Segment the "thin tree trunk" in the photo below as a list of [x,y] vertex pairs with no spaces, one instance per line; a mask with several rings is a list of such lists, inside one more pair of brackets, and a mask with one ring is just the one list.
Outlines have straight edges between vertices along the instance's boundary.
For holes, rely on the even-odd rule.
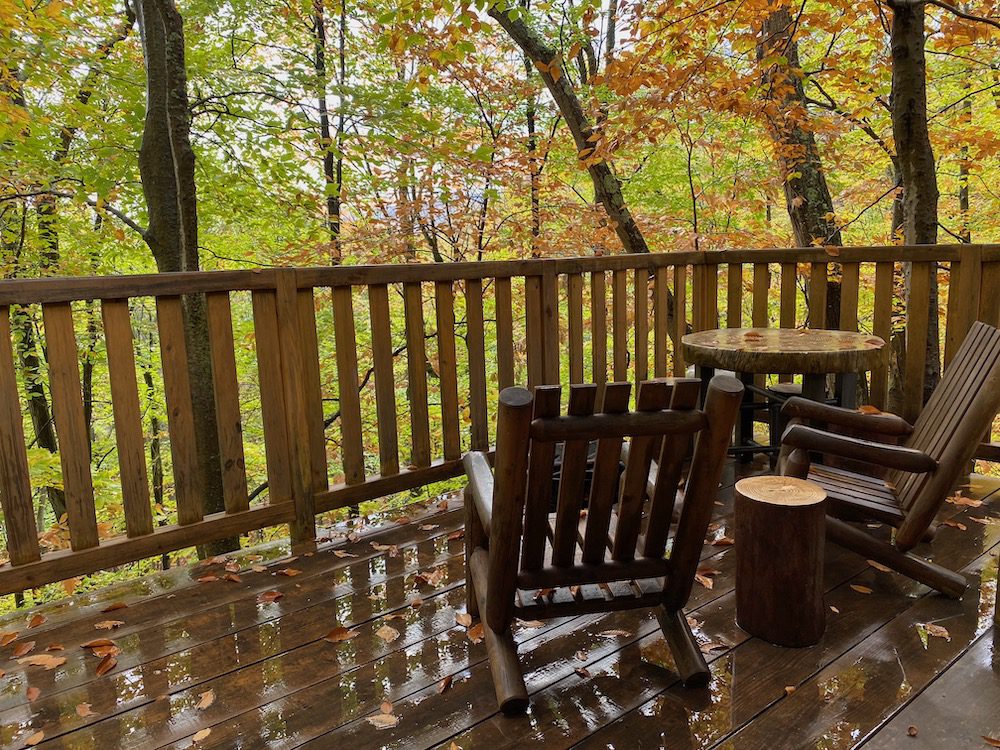
[[[939,194],[936,176],[936,166],[928,129],[925,56],[925,3],[921,0],[889,0],[888,4],[893,11],[890,39],[892,62],[892,88],[891,111],[894,138],[902,177],[904,218],[903,225],[904,241],[909,245],[937,244]],[[938,303],[936,274],[932,274],[930,299],[926,300],[908,299],[908,307],[919,304],[929,304],[930,311],[926,347],[926,365],[924,381],[924,401],[932,394],[940,377]],[[907,293],[909,297],[909,275],[907,275]]]
[[547,88],[555,101],[572,135],[578,154],[582,154],[594,186],[596,201],[604,207],[610,225],[617,234],[626,253],[649,253],[648,246],[623,197],[621,184],[608,161],[587,158],[594,148],[594,130],[568,77],[563,72],[561,59],[558,52],[546,44],[539,35],[520,18],[515,18],[496,5],[490,5],[488,12],[503,28],[539,70]]
[[[314,61],[316,80],[320,134],[320,143],[326,210],[326,224],[331,246],[331,263],[335,265],[340,263],[342,256],[340,242],[340,197],[342,173],[342,159],[338,158],[339,148],[331,132],[327,93],[329,79],[326,61],[327,50],[326,13],[324,0],[313,0],[313,26],[315,54]],[[341,66],[343,71],[343,29],[338,32]],[[343,114],[341,116],[341,124],[337,134],[338,141],[341,136]],[[341,25],[343,24],[344,6],[341,2]]]
[[[835,220],[832,199],[822,167],[822,162],[807,111],[807,103],[801,71],[795,25],[787,0],[773,0],[772,9],[763,24],[757,51],[758,60],[764,62],[773,61],[764,72],[766,98],[765,113],[782,175],[787,210],[797,245],[801,247],[820,245],[841,246],[841,234]],[[825,323],[827,328],[838,329],[841,292],[838,265],[834,264],[828,283]]]

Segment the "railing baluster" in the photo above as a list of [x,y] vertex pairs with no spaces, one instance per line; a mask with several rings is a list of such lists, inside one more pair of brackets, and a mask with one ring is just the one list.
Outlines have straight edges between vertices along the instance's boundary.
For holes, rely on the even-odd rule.
[[399,467],[397,412],[396,408],[388,288],[384,283],[369,286],[368,291],[373,353],[380,470],[382,477],[398,473]]
[[527,380],[529,389],[544,383],[544,356],[543,349],[544,343],[543,320],[542,282],[540,275],[525,277],[525,339],[527,363]]
[[677,377],[682,377],[687,373],[682,351],[682,337],[687,333],[687,316],[686,312],[687,288],[687,265],[680,264],[675,266],[673,272],[674,296],[674,329],[673,352],[673,374]]
[[[205,487],[200,472],[190,385],[182,299],[177,296],[156,297],[157,317],[171,453],[178,522],[182,525],[194,523],[202,520]],[[60,447],[66,442],[60,436]],[[75,442],[82,438],[68,438]],[[87,442],[83,439],[84,449]]]
[[[875,263],[875,281],[873,323],[873,333],[884,340],[886,349],[891,348],[893,287],[894,263],[889,260]],[[873,368],[871,375],[871,400],[873,405],[880,409],[886,409],[888,397],[888,356],[890,352],[886,350],[884,362]]]
[[769,323],[769,317],[768,313],[769,303],[770,271],[767,263],[755,263],[753,267],[752,312],[752,326],[757,328],[768,327]]
[[352,286],[337,286],[332,289],[337,372],[338,376],[341,443],[344,476],[347,484],[363,483],[365,477],[363,439],[358,383],[359,377]]
[[647,268],[640,267],[634,270],[634,336],[635,382],[642,382],[648,378],[648,363],[649,359],[648,348],[649,320],[648,306],[649,300],[649,272]]
[[457,375],[457,358],[455,336],[454,289],[451,281],[435,283],[435,300],[440,397],[442,420],[443,452],[445,459],[458,459],[461,455],[461,440],[459,424],[459,413]]
[[485,330],[482,281],[478,279],[470,279],[465,282],[465,292],[467,323],[467,341],[469,368],[469,405],[471,426],[470,445],[472,450],[486,450],[490,441],[489,436],[485,342]]
[[607,346],[607,313],[606,290],[606,277],[604,271],[593,271],[591,278],[591,324],[592,356],[592,381],[600,386],[607,382],[608,365]]
[[628,379],[628,362],[629,356],[627,334],[628,301],[627,272],[623,270],[615,270],[612,275],[613,282],[612,291],[612,306],[613,376],[616,381],[623,381]]
[[571,384],[584,383],[583,309],[583,276],[577,272],[566,275],[569,352],[569,378]]
[[669,327],[669,267],[659,266],[655,269],[654,280],[653,311],[654,321],[654,377],[666,377],[668,371],[667,364],[667,356],[668,340],[670,336]]
[[543,332],[543,354],[544,382],[548,384],[558,384],[561,378],[560,369],[562,347],[559,332],[559,295],[557,275],[549,267],[543,274],[541,279]]
[[280,336],[278,332],[276,304],[276,293],[272,290],[255,290],[252,294],[252,302],[262,420],[265,448],[269,503],[287,502],[292,500],[291,472],[289,454],[289,444],[282,387]]
[[246,510],[249,506],[244,457],[238,381],[236,368],[230,297],[228,292],[214,292],[206,295],[206,302],[214,391],[225,509],[229,513]]
[[912,263],[909,298],[912,303],[907,305],[906,344],[906,358],[904,376],[904,407],[902,416],[909,421],[915,421],[922,407],[927,346],[927,335],[930,311],[926,301],[930,297],[931,277],[934,263],[924,261]]
[[2,507],[7,540],[7,550],[11,563],[15,566],[40,560],[40,555],[34,513],[21,410],[13,358],[9,307],[0,305],[0,488],[0,503]]
[[855,262],[842,263],[840,311],[840,330],[856,332],[858,328],[858,313],[860,264]]
[[297,290],[298,313],[299,325],[301,333],[301,353],[303,368],[304,390],[304,404],[308,426],[308,434],[313,492],[326,491],[329,486],[328,467],[325,434],[325,419],[321,387],[320,359],[317,330],[315,292],[311,287]]
[[742,328],[743,302],[743,268],[741,263],[729,263],[727,271],[727,328]]
[[404,306],[406,329],[408,384],[408,404],[410,412],[411,430],[411,465],[418,467],[428,467],[431,461],[430,448],[429,414],[428,410],[425,336],[422,289],[419,282],[404,283]]
[[500,390],[515,384],[512,299],[511,278],[496,278],[495,283],[495,304],[497,347],[498,384]]
[[152,533],[153,525],[148,478],[145,460],[142,419],[137,386],[133,337],[127,300],[107,300],[102,303],[102,315],[106,344],[109,376],[124,513],[127,536],[133,537]]
[[814,329],[824,329],[826,325],[826,316],[828,284],[828,263],[813,262],[810,267],[809,286],[808,327]]

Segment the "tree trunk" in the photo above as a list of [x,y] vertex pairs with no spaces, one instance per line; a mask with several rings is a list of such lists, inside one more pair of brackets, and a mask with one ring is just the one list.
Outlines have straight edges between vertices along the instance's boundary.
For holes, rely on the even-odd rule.
[[[771,12],[764,21],[757,50],[757,60],[768,65],[763,74],[767,98],[765,114],[782,174],[787,210],[797,245],[801,247],[820,245],[842,246],[841,234],[835,220],[832,199],[825,177],[817,144],[809,119],[793,18],[785,0],[774,0]],[[827,328],[838,329],[841,292],[838,265],[834,264],[828,284],[825,323]]]
[[519,18],[513,18],[496,4],[489,7],[489,15],[495,19],[540,71],[542,78],[568,126],[579,154],[583,154],[594,186],[596,200],[604,207],[611,225],[627,253],[641,253],[650,252],[645,239],[625,203],[620,183],[607,160],[588,160],[585,155],[592,151],[594,130],[567,75],[563,74],[561,58],[556,50],[548,46],[535,31]]
[[[903,185],[903,236],[907,245],[937,244],[939,194],[936,177],[936,167],[928,130],[925,59],[925,5],[923,0],[889,0],[893,15],[890,39],[892,63],[891,111],[893,132]],[[908,300],[908,306],[927,303],[930,307],[924,385],[924,401],[932,394],[940,377],[938,303],[936,274],[932,274],[930,300]]]
[[[146,68],[146,113],[139,158],[140,174],[149,217],[149,227],[144,236],[161,272],[199,270],[199,259],[195,157],[190,141],[190,117],[187,96],[183,22],[172,0],[140,0],[137,7]],[[199,467],[205,493],[204,507],[206,514],[224,510],[224,505],[205,301],[203,295],[189,295],[184,298],[185,329]],[[238,538],[218,540],[198,550],[201,555],[214,555],[240,548]]]
[[[344,116],[342,101],[340,120],[335,140],[331,130],[327,94],[329,78],[326,61],[327,47],[325,0],[313,0],[313,25],[315,54],[314,63],[316,78],[322,164],[326,210],[326,224],[331,246],[331,263],[337,265],[342,259],[342,251],[340,243],[341,221],[342,156],[340,152]],[[338,34],[339,66],[338,83],[342,93],[343,88],[345,28],[345,2],[341,1],[341,16]]]

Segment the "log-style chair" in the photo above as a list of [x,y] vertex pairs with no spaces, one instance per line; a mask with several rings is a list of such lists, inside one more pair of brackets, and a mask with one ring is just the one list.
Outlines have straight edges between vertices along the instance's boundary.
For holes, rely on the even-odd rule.
[[[914,426],[889,413],[866,414],[797,398],[788,399],[782,413],[791,419],[782,439],[779,473],[814,480],[828,491],[827,538],[956,599],[966,590],[965,578],[910,552],[914,545],[932,539],[934,518],[967,469],[1000,406],[1000,330],[978,321],[972,327]],[[883,478],[810,462],[810,452],[833,455],[889,470]],[[905,438],[900,446],[829,432],[801,423],[812,419],[873,437]],[[881,541],[846,521],[881,521],[896,527],[892,542]]]
[[[691,591],[744,387],[736,378],[720,376],[711,380],[703,409],[697,409],[700,381],[689,379],[644,381],[638,386],[636,411],[628,411],[631,384],[618,382],[604,385],[601,409],[594,411],[599,390],[596,385],[571,385],[566,415],[560,415],[561,387],[507,388],[500,393],[494,472],[484,452],[471,452],[463,458],[468,481],[465,493],[468,612],[481,618],[499,707],[507,714],[526,710],[528,698],[511,629],[515,617],[527,620],[653,606],[682,678],[689,687],[708,683],[708,669],[682,611]],[[669,557],[664,558],[683,469],[689,458],[690,467]],[[564,446],[555,513],[550,515],[554,454],[558,443]],[[590,442],[597,441],[589,496],[582,496]],[[625,456],[625,470],[619,479],[621,457]]]

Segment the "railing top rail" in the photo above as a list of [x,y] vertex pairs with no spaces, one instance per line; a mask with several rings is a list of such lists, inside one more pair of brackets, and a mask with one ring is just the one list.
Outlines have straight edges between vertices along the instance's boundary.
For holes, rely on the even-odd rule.
[[[352,285],[428,282],[641,269],[688,265],[713,265],[733,263],[813,263],[901,261],[955,261],[972,249],[981,250],[983,262],[1000,262],[1000,244],[977,245],[885,246],[842,247],[832,251],[825,248],[783,248],[737,249],[534,259],[521,259],[435,264],[425,263],[296,268],[296,281],[299,288]],[[164,296],[206,292],[269,289],[275,288],[277,276],[282,268],[165,273],[91,277],[53,277],[0,280],[0,305],[68,302],[95,299],[120,299],[139,296]]]

